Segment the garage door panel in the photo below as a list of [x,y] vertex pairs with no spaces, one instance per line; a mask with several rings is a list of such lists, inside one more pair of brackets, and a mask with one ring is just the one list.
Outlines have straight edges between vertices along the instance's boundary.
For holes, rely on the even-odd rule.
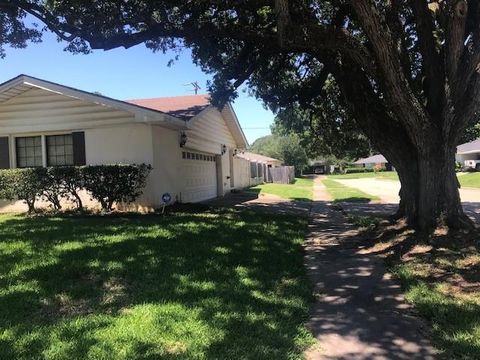
[[213,198],[217,197],[217,179],[215,157],[213,154],[203,154],[188,152],[184,152],[183,156],[181,172],[181,177],[183,184],[181,199],[184,203],[204,201]]

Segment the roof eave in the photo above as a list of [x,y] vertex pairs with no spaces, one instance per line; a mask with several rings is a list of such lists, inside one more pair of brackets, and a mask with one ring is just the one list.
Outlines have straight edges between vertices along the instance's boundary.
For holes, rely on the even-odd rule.
[[135,115],[135,120],[139,122],[162,125],[175,128],[181,129],[185,128],[185,121],[165,113],[115,99],[104,96],[91,93],[63,85],[22,74],[0,85],[0,93],[8,90],[18,85],[23,84],[37,88],[86,101],[124,111],[129,112]]

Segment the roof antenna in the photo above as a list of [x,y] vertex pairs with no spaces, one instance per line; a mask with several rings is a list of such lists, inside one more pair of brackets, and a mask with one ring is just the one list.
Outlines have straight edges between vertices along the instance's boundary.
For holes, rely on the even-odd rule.
[[197,94],[198,96],[198,92],[201,88],[197,81],[187,84],[182,85],[185,86],[192,86],[193,88],[194,89],[189,91],[194,91],[196,96]]

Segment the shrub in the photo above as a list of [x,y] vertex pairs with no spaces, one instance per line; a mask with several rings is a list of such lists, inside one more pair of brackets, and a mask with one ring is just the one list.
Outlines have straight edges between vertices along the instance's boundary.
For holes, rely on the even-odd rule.
[[77,210],[82,211],[83,209],[83,203],[81,198],[79,192],[84,186],[83,176],[81,172],[81,168],[72,166],[63,166],[61,167],[55,167],[49,168],[49,172],[54,180],[54,182],[57,178],[60,183],[59,194],[61,198],[67,199],[74,202]]
[[367,173],[374,172],[374,169],[372,168],[357,167],[353,167],[351,168],[346,168],[344,171],[345,174],[364,173]]
[[15,199],[22,200],[27,204],[29,213],[35,212],[35,204],[37,197],[41,196],[46,186],[47,178],[47,172],[46,168],[27,168],[23,169],[12,169],[2,170],[1,174],[3,190],[1,194],[4,199],[13,200]]
[[92,198],[100,202],[103,210],[108,212],[112,210],[114,204],[124,202],[129,203],[134,201],[141,195],[146,184],[147,178],[152,168],[150,165],[143,164],[139,165],[104,165],[86,166],[81,168],[85,189],[90,192]]
[[42,194],[45,199],[50,202],[55,210],[59,210],[62,208],[61,203],[61,198],[65,197],[64,188],[63,183],[65,178],[63,173],[56,167],[51,167],[46,169],[46,181],[43,190]]
[[97,200],[105,211],[111,211],[115,203],[124,202],[129,203],[134,201],[141,195],[148,176],[152,168],[148,165],[107,165],[76,167],[71,166],[61,167],[14,169],[0,170],[0,198],[8,200],[22,200],[27,204],[29,213],[34,212],[36,199],[42,197],[51,203],[55,210],[61,210],[61,199],[68,199],[76,203],[77,209],[83,209],[83,204],[79,192],[82,188],[89,191],[93,199]]

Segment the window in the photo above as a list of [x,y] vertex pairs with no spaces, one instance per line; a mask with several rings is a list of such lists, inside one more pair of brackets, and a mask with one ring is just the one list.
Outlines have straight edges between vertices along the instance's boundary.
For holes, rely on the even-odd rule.
[[47,153],[47,166],[59,166],[74,165],[73,152],[73,142],[71,133],[66,135],[55,135],[46,137]]
[[251,178],[256,178],[257,176],[257,163],[253,162],[250,162],[250,166]]
[[263,177],[263,164],[259,163],[258,164],[257,176],[259,177]]
[[214,156],[212,156],[204,154],[197,153],[183,152],[182,154],[182,158],[185,159],[194,160],[205,161],[214,162],[216,161]]
[[17,167],[21,168],[32,167],[40,167],[43,165],[42,154],[42,142],[40,136],[33,137],[16,137],[16,149]]

